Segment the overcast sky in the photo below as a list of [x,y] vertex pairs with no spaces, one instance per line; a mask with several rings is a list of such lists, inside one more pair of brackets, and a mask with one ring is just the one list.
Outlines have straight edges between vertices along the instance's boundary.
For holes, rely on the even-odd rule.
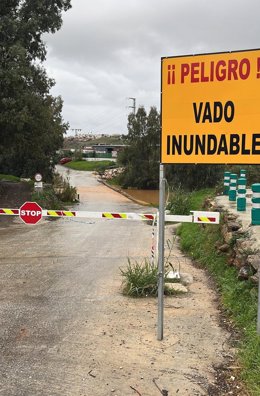
[[162,56],[184,55],[255,48],[260,48],[260,0],[153,0],[97,0],[93,1],[81,0],[72,0],[72,9],[65,13],[61,30],[53,35],[46,36],[45,40],[48,48],[47,62],[45,63],[49,76],[56,80],[56,85],[52,92],[53,95],[61,95],[64,101],[63,116],[65,121],[69,122],[71,129],[81,129],[83,133],[127,133],[127,116],[131,110],[132,101],[127,98],[135,97],[137,106],[144,106],[148,112],[152,105],[160,109],[160,62]]

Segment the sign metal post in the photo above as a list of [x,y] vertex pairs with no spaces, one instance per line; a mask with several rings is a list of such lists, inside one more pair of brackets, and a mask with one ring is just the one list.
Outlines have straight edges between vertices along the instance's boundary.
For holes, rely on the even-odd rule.
[[159,194],[159,231],[158,236],[159,234],[158,247],[158,331],[157,338],[160,342],[163,338],[163,331],[164,295],[164,245],[165,217],[165,174],[164,165],[160,163]]

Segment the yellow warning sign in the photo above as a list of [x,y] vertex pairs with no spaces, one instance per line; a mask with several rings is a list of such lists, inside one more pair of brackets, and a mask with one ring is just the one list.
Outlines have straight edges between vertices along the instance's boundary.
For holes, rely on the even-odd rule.
[[260,164],[260,49],[245,51],[162,58],[161,66],[162,70],[161,104],[162,124],[161,147],[161,163],[195,163],[218,164]]

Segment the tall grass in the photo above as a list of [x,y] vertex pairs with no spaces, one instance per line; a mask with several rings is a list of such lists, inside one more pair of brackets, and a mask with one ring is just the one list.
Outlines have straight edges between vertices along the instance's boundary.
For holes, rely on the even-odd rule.
[[124,279],[123,282],[123,294],[134,297],[156,296],[158,288],[158,271],[156,266],[151,265],[148,259],[145,259],[144,262],[139,263],[136,261],[132,262],[128,257],[128,264],[126,269],[119,268]]
[[184,190],[180,187],[175,187],[170,193],[167,208],[171,214],[182,215],[189,215],[191,210],[197,210],[201,208],[206,197],[211,197],[214,193],[214,189],[210,189],[210,188],[192,192],[188,192]]
[[[145,259],[141,262],[135,261],[131,261],[128,257],[128,263],[126,269],[119,268],[123,279],[123,294],[132,297],[157,297],[158,293],[158,270],[157,266],[152,264],[149,259]],[[180,294],[181,292],[173,289],[165,285],[164,290],[164,295],[169,295]]]

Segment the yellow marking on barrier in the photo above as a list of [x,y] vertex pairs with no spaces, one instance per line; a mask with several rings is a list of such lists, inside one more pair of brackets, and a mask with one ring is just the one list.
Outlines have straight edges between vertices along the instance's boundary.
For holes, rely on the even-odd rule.
[[3,210],[6,214],[11,215],[15,213],[10,209],[3,209]]
[[120,216],[121,218],[126,219],[127,219],[127,215],[123,213],[121,213]]
[[59,216],[59,215],[56,211],[50,210],[48,210],[48,215],[55,217],[53,216]]
[[103,212],[102,214],[102,218],[103,217],[111,219],[116,219],[114,218],[118,219],[122,218],[123,219],[128,219],[127,214],[123,213],[117,213]]
[[102,213],[102,217],[109,218],[113,218],[112,214],[107,212],[108,213]]
[[201,215],[198,219],[199,221],[210,222],[210,220],[206,217],[201,217]]
[[75,215],[73,212],[69,211],[63,211],[63,216],[72,217],[76,216]]

